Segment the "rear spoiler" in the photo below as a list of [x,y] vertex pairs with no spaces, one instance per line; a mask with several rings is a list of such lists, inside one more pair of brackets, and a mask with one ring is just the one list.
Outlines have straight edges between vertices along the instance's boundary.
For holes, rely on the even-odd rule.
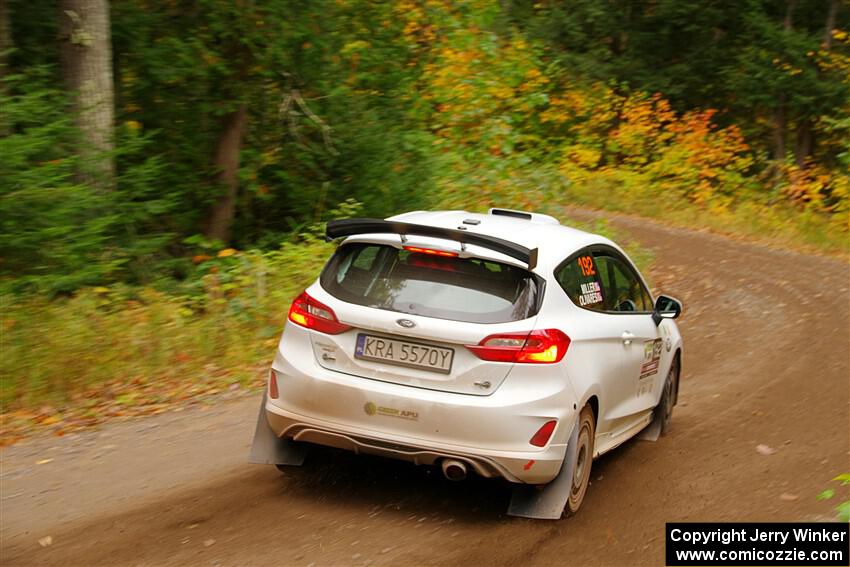
[[402,238],[406,235],[413,235],[438,238],[456,241],[465,244],[480,246],[506,255],[526,264],[529,270],[533,270],[537,263],[538,248],[531,249],[503,239],[459,229],[453,229],[378,219],[364,218],[332,220],[327,223],[326,236],[328,240],[360,234],[384,233],[399,234]]

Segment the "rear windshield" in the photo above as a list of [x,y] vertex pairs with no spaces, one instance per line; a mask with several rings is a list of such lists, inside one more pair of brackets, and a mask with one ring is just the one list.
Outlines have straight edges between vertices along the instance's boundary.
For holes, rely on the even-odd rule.
[[324,269],[320,281],[323,288],[338,299],[360,305],[422,316],[477,323],[501,323],[524,319],[536,314],[540,289],[536,276],[524,269],[493,261],[475,258],[440,257],[398,249],[392,246],[373,244],[348,244],[340,247]]

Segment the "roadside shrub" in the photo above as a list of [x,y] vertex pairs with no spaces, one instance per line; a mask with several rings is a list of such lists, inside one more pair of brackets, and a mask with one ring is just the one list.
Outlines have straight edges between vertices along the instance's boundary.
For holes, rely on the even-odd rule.
[[[2,294],[2,356],[0,360],[0,400],[4,411],[46,403],[59,405],[88,398],[111,398],[127,392],[120,385],[136,384],[132,389],[148,392],[135,403],[154,403],[170,397],[187,395],[187,387],[257,380],[257,371],[269,364],[291,302],[314,278],[334,247],[322,239],[323,225],[315,224],[271,251],[223,249],[208,254],[204,249],[195,255],[196,266],[188,279],[166,291],[152,286],[130,286],[122,284],[84,288],[68,296],[51,299],[42,294]],[[349,201],[328,213],[333,219],[357,214],[360,204]]]

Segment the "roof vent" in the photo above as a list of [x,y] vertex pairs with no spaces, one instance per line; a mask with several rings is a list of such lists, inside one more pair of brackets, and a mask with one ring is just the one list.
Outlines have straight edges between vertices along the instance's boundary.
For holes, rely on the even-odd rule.
[[528,220],[532,220],[532,214],[527,212],[506,209],[494,208],[490,208],[488,212],[492,215],[497,216],[505,216],[523,219]]
[[561,223],[556,219],[548,215],[537,213],[529,213],[529,212],[498,208],[492,208],[488,211],[490,215],[517,218],[543,224],[551,224],[558,225]]

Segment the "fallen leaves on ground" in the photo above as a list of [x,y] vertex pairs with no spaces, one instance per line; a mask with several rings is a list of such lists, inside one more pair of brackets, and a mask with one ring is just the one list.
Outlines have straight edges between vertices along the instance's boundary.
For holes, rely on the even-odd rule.
[[[0,422],[0,447],[12,445],[30,436],[46,433],[60,436],[97,426],[111,419],[151,415],[192,405],[206,404],[220,399],[238,396],[243,391],[254,390],[264,385],[267,375],[267,365],[258,365],[242,375],[251,375],[250,379],[238,379],[230,372],[223,371],[212,365],[207,365],[197,375],[178,378],[172,377],[156,379],[134,378],[122,381],[115,381],[76,395],[62,406],[44,406],[37,408],[19,408],[3,412]],[[48,460],[36,464],[46,464]]]
[[771,455],[776,453],[778,449],[776,449],[764,444],[760,444],[755,447],[757,453],[766,456]]

